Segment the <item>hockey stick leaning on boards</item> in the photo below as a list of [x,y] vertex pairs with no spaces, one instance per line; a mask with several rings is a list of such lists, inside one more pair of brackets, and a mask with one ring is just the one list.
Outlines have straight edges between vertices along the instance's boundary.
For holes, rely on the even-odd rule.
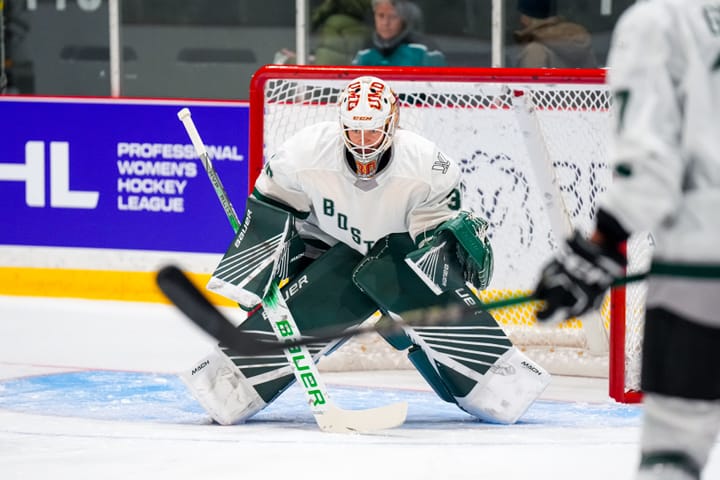
[[[367,432],[396,427],[404,423],[407,413],[407,403],[403,402],[364,410],[343,410],[332,402],[310,353],[304,345],[284,346],[284,342],[302,338],[297,325],[276,282],[273,281],[267,294],[262,300],[262,306],[279,344],[283,346],[282,350],[287,359],[298,382],[302,386],[314,417],[321,430],[334,433],[355,432]],[[192,119],[189,109],[184,108],[177,113],[211,182],[235,233],[239,231],[241,223],[218,175],[213,166],[212,161]],[[158,275],[158,284],[163,291],[172,294],[168,298],[179,307],[185,300],[181,298],[183,293],[190,295],[190,300],[204,298],[200,292],[179,291],[164,281],[162,275]],[[216,338],[235,351],[233,344],[227,344],[220,338]],[[208,303],[219,315],[218,310]]]

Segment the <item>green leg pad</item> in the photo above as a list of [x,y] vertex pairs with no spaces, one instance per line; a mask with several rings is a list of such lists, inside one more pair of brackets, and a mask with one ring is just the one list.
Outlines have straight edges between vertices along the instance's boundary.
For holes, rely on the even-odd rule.
[[466,397],[470,392],[478,382],[448,367],[441,363],[436,363],[439,372],[439,376],[443,381],[447,388],[452,394],[456,398]]
[[[336,244],[291,280],[281,289],[301,333],[330,327],[334,329],[355,326],[370,317],[379,307],[352,283],[352,273],[356,266],[362,259],[362,255],[344,244]],[[284,355],[256,357],[245,357],[226,349],[226,352],[249,380],[259,375],[265,375],[266,380],[254,386],[260,395],[268,403],[275,398],[293,382],[294,378]],[[244,329],[272,332],[272,328],[264,316],[264,312],[262,308],[254,312],[240,326]],[[315,362],[321,357],[315,354]]]
[[376,326],[381,330],[377,333],[394,348],[401,351],[409,348],[413,345],[411,339],[405,334],[401,332],[391,333],[386,332],[393,329],[387,328],[388,329],[382,328],[386,325],[390,326],[395,321],[391,318],[387,316],[383,316],[377,323]]
[[[478,328],[486,328],[485,334],[489,337],[475,345],[465,345],[467,361],[463,365],[483,376],[497,357],[510,348],[512,344],[491,314],[481,309],[481,301],[466,287],[457,288],[451,291],[436,295],[423,283],[404,261],[406,254],[416,248],[407,234],[391,234],[377,242],[355,270],[352,281],[385,311],[390,311],[402,315],[403,312],[431,307],[440,307],[458,304],[477,309],[476,314],[461,324],[453,326],[453,333],[472,333]],[[452,392],[459,396],[467,394],[474,386],[476,382],[464,375],[439,365],[438,369]],[[408,342],[418,345],[418,341],[411,340],[400,333],[397,337],[385,338],[396,349],[408,348]],[[468,327],[468,332],[461,332],[457,327]],[[442,342],[436,340],[433,344],[445,347],[454,345],[440,345]],[[439,325],[438,330],[444,327]]]
[[442,400],[452,403],[456,403],[454,396],[448,390],[443,380],[432,366],[426,354],[417,346],[413,346],[408,353],[408,358],[415,367]]

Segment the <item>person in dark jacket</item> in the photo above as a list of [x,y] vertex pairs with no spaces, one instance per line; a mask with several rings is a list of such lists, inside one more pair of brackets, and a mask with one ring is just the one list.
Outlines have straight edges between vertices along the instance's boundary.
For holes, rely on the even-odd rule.
[[597,68],[598,64],[592,48],[591,35],[584,27],[556,15],[555,6],[553,0],[518,0],[518,9],[521,14],[520,20],[523,27],[514,33],[515,40],[522,46],[517,59],[517,66],[528,68]]
[[346,65],[350,64],[356,52],[368,42],[371,36],[372,28],[368,20],[371,6],[369,0],[326,0],[314,13],[312,19],[312,30],[315,34],[316,43],[314,63],[320,65]]
[[[370,40],[372,32],[372,27],[370,22],[371,0],[325,0],[312,14],[311,24],[312,38],[312,52],[309,59],[309,63],[320,65],[349,65],[353,59],[357,51],[365,46]],[[282,49],[276,53],[275,63],[292,64],[296,62],[296,53],[288,49]]]
[[423,38],[417,33],[417,29],[421,22],[421,11],[417,5],[407,0],[372,0],[375,30],[372,36],[372,42],[365,48],[359,51],[353,60],[352,64],[371,66],[384,65],[407,66],[446,66],[446,58],[429,40]]

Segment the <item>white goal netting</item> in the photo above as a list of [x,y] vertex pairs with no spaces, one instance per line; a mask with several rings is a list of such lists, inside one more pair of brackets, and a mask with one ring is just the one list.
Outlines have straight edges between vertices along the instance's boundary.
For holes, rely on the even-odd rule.
[[[612,179],[608,161],[611,142],[611,97],[600,73],[574,82],[569,78],[523,79],[514,74],[505,81],[499,69],[489,75],[466,68],[468,74],[448,76],[444,69],[425,69],[420,79],[400,68],[374,73],[389,82],[400,98],[400,127],[412,130],[436,142],[444,153],[462,166],[463,207],[488,220],[495,257],[494,277],[488,289],[480,294],[485,301],[531,293],[542,267],[557,249],[558,239],[564,237],[570,227],[589,233],[597,199]],[[606,298],[601,314],[552,328],[537,325],[531,304],[492,312],[513,342],[553,373],[596,376],[608,376],[608,331],[611,321],[609,302]],[[302,76],[285,67],[274,78],[272,71],[259,82],[251,111],[262,96],[262,126],[252,122],[251,129],[263,129],[263,158],[302,126],[337,117],[336,103],[341,89],[355,75],[305,67],[294,67]],[[411,368],[403,353],[395,351],[377,336],[355,338],[319,364],[324,370]],[[628,352],[626,388],[637,389],[637,371],[644,290],[640,285],[627,289],[627,318],[612,320],[626,322],[629,344],[620,350]],[[649,262],[647,242],[643,239],[628,249],[642,262]],[[567,217],[568,226],[558,224]]]

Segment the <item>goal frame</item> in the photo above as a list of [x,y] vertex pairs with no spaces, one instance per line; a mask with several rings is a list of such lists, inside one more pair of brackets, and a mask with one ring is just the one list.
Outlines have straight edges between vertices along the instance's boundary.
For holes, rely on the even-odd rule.
[[[516,68],[446,67],[394,67],[267,65],[257,70],[251,79],[249,93],[249,131],[248,180],[250,193],[264,165],[264,87],[269,80],[287,79],[304,80],[317,79],[350,80],[359,76],[368,75],[376,76],[388,81],[399,80],[426,81],[437,80],[445,82],[497,82],[520,83],[577,84],[598,85],[606,82],[606,73],[605,69],[538,69]],[[625,389],[625,306],[626,290],[624,285],[611,290],[610,312],[608,375],[608,389],[610,398],[623,403],[636,403],[641,401],[643,393]]]

